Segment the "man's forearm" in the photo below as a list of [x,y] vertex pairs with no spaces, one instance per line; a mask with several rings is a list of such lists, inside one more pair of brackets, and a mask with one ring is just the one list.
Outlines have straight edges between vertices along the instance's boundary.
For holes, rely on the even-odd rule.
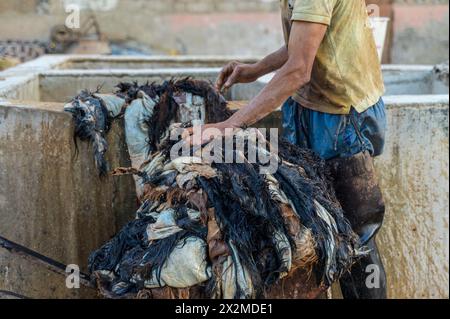
[[276,73],[274,77],[254,99],[250,101],[250,103],[233,115],[227,122],[231,124],[231,126],[238,127],[248,126],[254,124],[268,115],[276,109],[299,88],[309,82],[310,71],[305,68],[293,66],[288,62]]
[[253,65],[257,71],[258,77],[260,77],[275,71],[279,69],[287,62],[288,58],[288,51],[286,46],[283,47],[269,55],[264,58],[258,62]]
[[[327,25],[298,21],[294,21],[292,28],[289,43],[289,48],[286,54],[288,56],[287,60],[264,89],[246,106],[234,114],[230,119],[226,121],[228,126],[235,127],[239,127],[251,125],[262,119],[279,107],[283,102],[297,90],[309,82],[315,58],[320,45],[327,29]],[[272,59],[281,62],[283,54],[279,52],[279,59]]]

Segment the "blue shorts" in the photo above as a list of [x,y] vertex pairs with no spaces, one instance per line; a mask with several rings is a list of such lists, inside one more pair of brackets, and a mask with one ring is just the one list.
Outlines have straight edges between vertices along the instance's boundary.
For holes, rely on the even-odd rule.
[[374,157],[382,154],[384,148],[387,123],[384,103],[382,99],[363,113],[358,113],[353,107],[349,115],[340,115],[323,113],[305,108],[291,98],[284,103],[282,108],[283,118],[283,135],[288,141],[301,147],[311,149],[324,159],[328,160],[339,157],[343,158],[353,156],[359,153],[367,151]]

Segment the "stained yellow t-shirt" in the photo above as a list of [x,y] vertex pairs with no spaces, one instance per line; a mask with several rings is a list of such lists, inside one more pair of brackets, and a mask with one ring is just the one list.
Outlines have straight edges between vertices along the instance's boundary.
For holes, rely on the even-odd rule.
[[293,99],[305,107],[322,112],[336,114],[348,114],[352,106],[359,112],[363,112],[371,106],[377,103],[384,92],[384,87],[379,59],[374,38],[364,0],[280,0],[282,12],[283,25],[286,43],[288,42],[292,21],[304,21],[324,24],[328,26],[326,34],[319,48],[314,64],[310,82],[295,93]]

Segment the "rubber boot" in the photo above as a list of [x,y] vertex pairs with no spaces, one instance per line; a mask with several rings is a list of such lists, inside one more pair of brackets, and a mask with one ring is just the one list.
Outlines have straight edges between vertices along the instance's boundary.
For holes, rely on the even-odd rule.
[[374,168],[373,159],[368,153],[361,153],[352,157],[333,159],[328,162],[334,179],[334,187],[338,198],[354,230],[360,237],[361,243],[370,249],[370,254],[359,261],[352,268],[340,281],[342,293],[345,299],[386,299],[386,275],[375,240],[375,236],[381,227],[384,219],[385,207],[381,191],[379,187]]

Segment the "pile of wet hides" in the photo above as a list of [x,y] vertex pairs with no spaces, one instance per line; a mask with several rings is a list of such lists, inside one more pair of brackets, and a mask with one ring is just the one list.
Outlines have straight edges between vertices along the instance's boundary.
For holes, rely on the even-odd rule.
[[[181,129],[195,125],[223,121],[231,115],[224,98],[206,82],[189,79],[153,84],[121,83],[114,94],[83,91],[64,108],[74,116],[75,136],[92,143],[99,174],[127,175],[132,174],[135,178],[137,193],[142,204],[136,213],[136,218],[128,223],[116,236],[89,256],[89,269],[102,294],[111,298],[129,297],[176,298],[199,296],[206,298],[243,299],[264,298],[268,290],[281,280],[287,279],[300,269],[316,277],[319,288],[325,290],[341,277],[365,252],[336,199],[323,161],[312,152],[279,139],[275,148],[267,135],[256,129],[236,129],[234,134],[218,137],[205,145],[193,147],[181,139]],[[105,137],[113,119],[123,116],[128,149],[132,163],[131,168],[118,168],[111,172],[105,159],[107,148]],[[278,166],[275,171],[262,173],[269,162]]]

